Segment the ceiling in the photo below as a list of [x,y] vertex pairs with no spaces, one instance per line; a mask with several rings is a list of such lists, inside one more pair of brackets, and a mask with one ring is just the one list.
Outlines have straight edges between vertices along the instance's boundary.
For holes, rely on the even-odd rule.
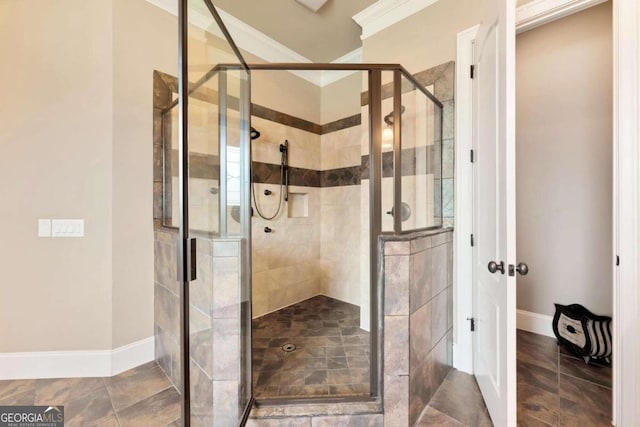
[[278,42],[314,62],[330,62],[362,46],[360,38],[361,28],[353,21],[352,16],[376,2],[376,0],[329,0],[316,14],[294,0],[213,0],[214,5]]

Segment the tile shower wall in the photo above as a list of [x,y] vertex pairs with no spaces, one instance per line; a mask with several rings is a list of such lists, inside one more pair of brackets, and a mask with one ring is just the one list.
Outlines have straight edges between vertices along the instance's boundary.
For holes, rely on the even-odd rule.
[[440,230],[434,233],[417,234],[399,241],[387,240],[384,244],[384,374],[385,394],[384,398],[385,426],[410,426],[415,423],[437,389],[444,380],[452,365],[452,312],[453,308],[452,293],[452,230]]
[[360,219],[361,215],[360,190],[360,176],[349,185],[345,182],[331,182],[333,175],[337,181],[340,171],[352,168],[359,169],[361,162],[361,125],[356,125],[321,135],[321,169],[328,177],[321,190],[321,293],[327,296],[361,306],[361,297],[359,288],[361,268],[358,258],[360,247]]
[[[254,215],[252,220],[253,308],[253,317],[257,317],[314,296],[321,293],[321,274],[320,270],[321,188],[308,185],[302,186],[290,185],[289,190],[289,203],[282,202],[281,211],[273,220],[265,220],[258,216],[254,206]],[[289,140],[289,167],[315,171],[320,170],[320,135],[254,116],[251,125],[259,130],[262,136],[252,143],[252,160],[263,164],[279,165],[281,156],[279,145]],[[253,184],[258,208],[265,216],[270,217],[276,212],[281,195],[279,167],[274,167],[270,176],[261,176],[258,182],[271,182]],[[263,193],[267,189],[273,192],[268,197]],[[265,227],[269,227],[273,232],[265,233]]]
[[176,388],[180,388],[180,324],[179,316],[180,302],[179,298],[180,286],[177,269],[177,249],[178,235],[176,231],[156,229],[154,233],[154,318],[155,338],[155,359],[167,375]]
[[[192,413],[203,425],[224,426],[235,424],[237,417],[241,349],[239,332],[240,312],[240,241],[232,239],[211,239],[205,237],[197,239],[197,279],[190,284],[190,317]],[[156,339],[155,359],[178,390],[180,390],[179,313],[180,306],[179,291],[180,284],[177,280],[177,233],[171,231],[155,230],[155,325]]]

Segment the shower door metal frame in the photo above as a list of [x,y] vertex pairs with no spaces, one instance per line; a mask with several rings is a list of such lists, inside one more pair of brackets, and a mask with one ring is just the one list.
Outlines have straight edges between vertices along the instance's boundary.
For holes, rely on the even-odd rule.
[[[216,65],[193,85],[189,85],[188,72],[188,35],[189,21],[188,17],[189,5],[188,0],[178,0],[178,97],[165,110],[165,112],[178,105],[178,177],[179,199],[178,256],[178,280],[181,284],[180,301],[180,366],[182,387],[181,416],[184,427],[191,427],[190,318],[190,282],[196,279],[196,239],[191,237],[189,217],[189,161],[188,118],[189,96],[221,70],[225,85],[224,92],[219,93],[226,95],[226,69]],[[243,103],[241,98],[239,106],[241,117],[244,111],[250,121],[250,70],[241,53],[210,0],[202,0],[240,62],[229,68],[240,69],[247,73],[247,81],[241,81],[241,96],[247,97],[248,103]],[[242,261],[241,275],[248,275],[241,279],[241,289],[245,279],[251,284],[251,241],[250,198],[247,191],[241,189],[242,200],[247,204],[247,208],[241,211],[241,225],[247,246],[247,255]],[[250,397],[240,418],[240,427],[245,425],[255,401],[252,386],[252,366],[249,362],[248,383]],[[220,105],[219,113],[220,137],[219,148],[226,147],[226,134],[227,122],[226,113]],[[241,132],[240,150],[250,164],[250,149],[248,127],[247,123],[247,132]],[[224,215],[219,215],[219,230],[218,235],[222,236],[222,228],[226,228],[227,216],[226,205]],[[243,168],[241,181],[250,182],[250,168]],[[249,316],[251,318],[251,286],[248,286]],[[251,339],[251,326],[250,321],[248,326],[249,350]],[[220,174],[219,186],[222,192],[223,180]]]

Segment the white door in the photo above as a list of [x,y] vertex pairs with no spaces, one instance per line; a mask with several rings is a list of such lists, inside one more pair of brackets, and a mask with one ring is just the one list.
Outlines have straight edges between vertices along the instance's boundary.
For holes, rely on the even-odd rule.
[[515,37],[515,0],[487,0],[487,8],[476,39],[474,51],[474,148],[475,152],[474,175],[474,233],[475,237],[474,256],[474,311],[476,319],[476,329],[474,335],[474,372],[495,426],[516,426],[516,280],[510,273],[510,265],[515,265]]

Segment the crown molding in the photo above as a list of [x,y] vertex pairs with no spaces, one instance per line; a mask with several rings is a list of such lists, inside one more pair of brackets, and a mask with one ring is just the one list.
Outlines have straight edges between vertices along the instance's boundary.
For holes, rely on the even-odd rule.
[[361,39],[365,39],[412,15],[421,10],[437,2],[439,0],[380,0],[352,17],[362,29]]
[[[221,9],[216,8],[231,35],[239,48],[269,63],[311,63],[311,60],[287,47]],[[315,85],[322,87],[354,73],[350,72],[294,71],[289,72]],[[190,15],[190,21],[198,27],[224,39],[222,32],[214,25],[211,17],[205,12],[192,11]],[[145,0],[149,3],[175,16],[178,12],[176,0]],[[362,62],[362,49],[359,48],[342,56],[331,62],[338,63]]]
[[[323,87],[354,74],[359,72],[357,71],[322,71],[321,74],[321,82],[320,87]],[[336,59],[331,63],[341,63],[345,64],[350,63],[362,63],[363,57],[363,53],[362,46]]]
[[604,2],[607,0],[534,0],[516,9],[516,32],[518,33],[526,31],[564,17]]

